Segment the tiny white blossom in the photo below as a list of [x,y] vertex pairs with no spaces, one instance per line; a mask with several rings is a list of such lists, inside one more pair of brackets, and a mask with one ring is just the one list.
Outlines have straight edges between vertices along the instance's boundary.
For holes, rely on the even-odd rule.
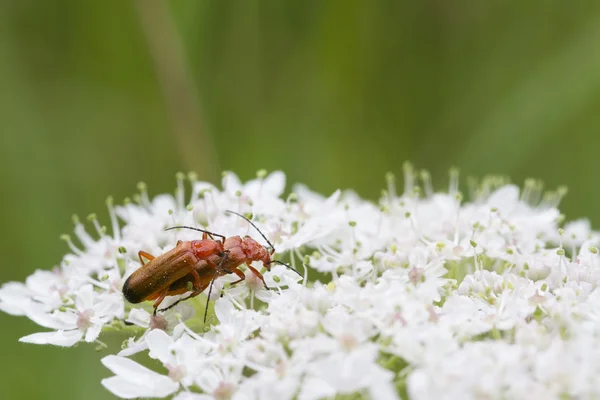
[[[102,330],[119,330],[129,335],[118,355],[107,355],[101,361],[115,375],[101,381],[103,386],[119,398],[172,398],[179,400],[321,399],[347,395],[357,399],[594,398],[600,397],[597,378],[600,374],[600,236],[585,219],[560,226],[559,202],[565,190],[543,193],[538,182],[529,179],[522,190],[498,177],[489,177],[470,187],[470,197],[459,192],[457,171],[453,169],[447,191],[435,193],[428,173],[405,164],[402,195],[392,175],[387,176],[387,187],[378,203],[364,200],[351,190],[337,190],[326,197],[298,184],[286,195],[284,173],[259,171],[255,179],[243,183],[233,172],[224,173],[221,188],[190,176],[192,192],[186,197],[183,174],[178,174],[176,194],[151,197],[143,183],[133,201],[117,207],[107,200],[111,229],[104,229],[93,214],[86,225],[75,217],[74,237],[63,236],[70,251],[52,271],[37,270],[23,283],[9,282],[0,287],[0,311],[25,317],[50,330],[21,337],[22,342],[71,346],[81,342],[99,342]],[[217,233],[213,240],[234,236],[250,237],[265,247],[270,259],[237,253],[239,264],[225,263],[223,254],[210,255],[232,270],[217,270],[201,262],[195,266],[208,286],[200,296],[188,300],[196,277],[169,281],[168,272],[146,304],[128,304],[121,291],[126,279],[140,267],[139,250],[157,257],[176,248],[178,241],[199,240],[204,236],[193,229],[170,229],[181,225]],[[127,357],[145,352],[151,360],[147,368]],[[166,295],[156,311],[151,303]]]
[[41,344],[52,344],[62,346],[69,346],[82,339],[88,342],[93,342],[98,338],[103,325],[117,316],[122,316],[122,297],[118,294],[107,294],[101,295],[96,293],[91,285],[86,285],[77,291],[75,298],[75,307],[62,311],[56,310],[50,314],[44,313],[42,309],[32,307],[26,315],[41,325],[49,328],[58,329],[58,332],[44,332],[30,335],[20,338],[21,342]]
[[126,358],[111,355],[102,359],[102,363],[116,375],[102,380],[102,383],[106,388],[119,397],[128,399],[142,397],[165,397],[177,391],[179,384],[170,378],[148,369],[133,361]]

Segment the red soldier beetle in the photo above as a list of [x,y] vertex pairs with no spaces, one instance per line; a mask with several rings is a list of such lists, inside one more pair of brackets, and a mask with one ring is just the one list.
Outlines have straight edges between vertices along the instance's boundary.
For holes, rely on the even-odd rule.
[[[226,212],[237,215],[245,220],[254,227],[268,244],[270,249],[266,248],[249,236],[244,237],[234,236],[228,238],[202,229],[188,226],[176,226],[165,229],[188,229],[203,232],[202,240],[178,241],[175,248],[157,257],[143,251],[138,253],[142,266],[127,279],[123,286],[123,293],[126,299],[133,304],[148,300],[155,300],[153,306],[155,315],[159,306],[166,296],[182,294],[192,290],[190,295],[161,310],[166,311],[180,302],[196,296],[209,287],[209,291],[204,318],[205,323],[210,297],[214,281],[221,276],[234,273],[240,278],[231,284],[233,285],[245,280],[245,273],[238,268],[243,264],[258,278],[263,282],[265,288],[269,289],[262,274],[250,265],[254,261],[262,261],[266,269],[270,270],[271,264],[275,263],[283,265],[302,276],[299,272],[287,264],[271,258],[275,251],[272,244],[253,222],[244,216],[235,212],[227,210]],[[144,264],[143,258],[150,260]],[[213,239],[218,236],[220,240]]]

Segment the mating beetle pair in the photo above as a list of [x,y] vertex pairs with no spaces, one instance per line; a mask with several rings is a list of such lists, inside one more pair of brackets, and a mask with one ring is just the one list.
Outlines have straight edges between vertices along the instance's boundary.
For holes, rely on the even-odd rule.
[[[166,296],[182,294],[192,290],[190,295],[159,311],[165,311],[182,301],[196,296],[209,287],[208,299],[210,297],[214,281],[219,277],[234,273],[240,278],[231,284],[237,284],[245,279],[244,272],[239,267],[245,263],[252,273],[268,288],[261,273],[250,265],[254,261],[262,261],[268,271],[273,263],[281,264],[301,275],[290,266],[282,262],[271,258],[275,250],[273,246],[265,236],[249,219],[238,213],[227,210],[226,212],[237,215],[251,224],[261,235],[269,245],[269,250],[247,235],[244,238],[236,236],[228,237],[201,229],[187,226],[177,226],[166,229],[189,229],[202,232],[202,240],[178,241],[175,248],[159,256],[155,257],[143,250],[138,253],[142,266],[127,278],[123,286],[123,296],[131,303],[138,303],[148,300],[155,300],[153,306],[155,315],[159,306]],[[208,305],[208,300],[203,320],[206,321],[206,316]],[[215,237],[221,238],[215,241]]]

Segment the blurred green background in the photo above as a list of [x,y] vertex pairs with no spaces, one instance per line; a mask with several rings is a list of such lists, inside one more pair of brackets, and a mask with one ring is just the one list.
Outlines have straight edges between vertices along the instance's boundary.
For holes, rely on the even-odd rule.
[[[200,177],[218,183],[221,170],[231,170],[248,180],[260,168],[285,170],[289,182],[303,182],[326,194],[339,187],[356,189],[363,197],[376,198],[384,184],[385,171],[401,172],[402,161],[412,160],[417,166],[430,169],[438,186],[446,184],[448,167],[457,165],[464,175],[504,174],[521,183],[527,177],[540,177],[550,188],[566,183],[571,191],[561,206],[569,219],[587,215],[596,225],[600,220],[600,187],[597,183],[600,115],[600,2],[439,0],[409,1],[169,1],[65,1],[0,0],[0,173],[1,185],[0,282],[23,279],[35,269],[55,266],[67,249],[57,236],[71,230],[71,213],[104,215],[104,200],[109,194],[120,200],[134,192],[137,181],[147,181],[152,194],[173,190],[175,171],[196,170]],[[65,349],[19,344],[17,339],[41,329],[24,319],[0,314],[0,399],[111,399],[98,380],[111,374],[98,363],[103,354],[94,352],[93,346]]]

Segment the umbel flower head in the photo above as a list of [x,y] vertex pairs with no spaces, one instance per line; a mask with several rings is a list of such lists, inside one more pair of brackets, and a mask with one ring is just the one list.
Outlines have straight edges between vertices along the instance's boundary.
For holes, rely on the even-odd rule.
[[[538,181],[528,180],[522,190],[498,177],[470,183],[468,201],[459,190],[457,170],[451,170],[449,188],[435,193],[429,175],[405,164],[403,194],[398,194],[394,177],[388,176],[386,189],[377,203],[364,200],[351,191],[337,191],[326,197],[298,184],[285,196],[285,174],[259,172],[256,179],[243,184],[232,172],[223,174],[222,189],[189,176],[191,190],[186,194],[186,177],[178,174],[176,194],[151,197],[142,183],[134,200],[117,207],[109,198],[110,230],[102,226],[94,215],[85,225],[75,217],[74,237],[64,236],[70,251],[55,270],[38,270],[22,283],[10,282],[0,288],[0,309],[10,314],[26,316],[47,330],[20,338],[21,342],[70,346],[82,341],[98,344],[103,331],[120,330],[131,335],[117,354],[108,355],[101,361],[114,375],[101,381],[103,386],[120,398],[231,399],[315,399],[340,397],[385,399],[506,398],[600,398],[600,261],[598,257],[599,235],[583,220],[562,225],[562,217],[557,208],[565,190],[544,193]],[[238,274],[221,274],[213,285],[207,322],[203,322],[207,292],[154,315],[152,303],[128,304],[121,293],[125,279],[140,267],[139,250],[158,256],[174,248],[178,242],[199,239],[198,231],[164,229],[184,224],[228,236],[248,235],[264,245],[268,244],[246,220],[225,211],[229,209],[248,217],[276,248],[274,258],[288,263],[304,277],[281,265],[250,264],[263,274],[269,291],[249,267],[241,266],[245,280],[235,284]],[[129,357],[142,351],[155,361],[144,366]],[[167,307],[189,293],[166,297],[161,306]]]

